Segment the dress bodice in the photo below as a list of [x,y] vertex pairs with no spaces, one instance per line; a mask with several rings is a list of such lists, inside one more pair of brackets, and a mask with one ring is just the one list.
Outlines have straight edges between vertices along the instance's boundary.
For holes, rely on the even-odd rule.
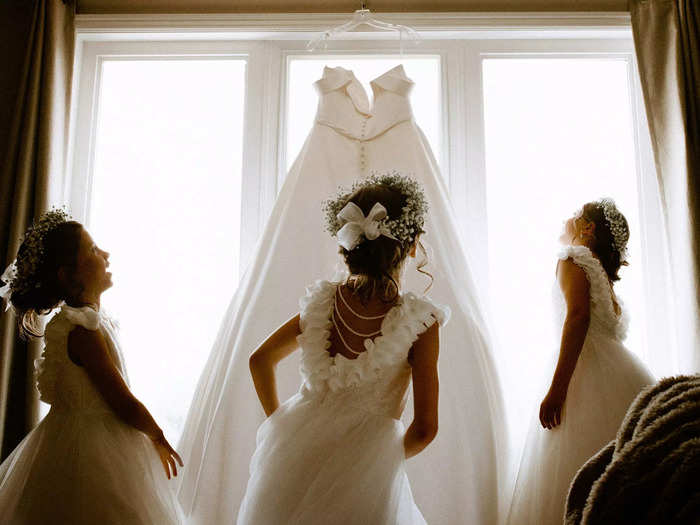
[[[626,338],[628,323],[628,316],[623,304],[617,296],[616,298],[620,311],[619,315],[615,310],[611,289],[607,275],[601,263],[586,246],[575,246],[571,245],[563,248],[558,255],[559,260],[570,259],[585,272],[590,285],[590,322],[587,334],[596,334],[612,338],[621,342]],[[567,309],[564,297],[559,284],[555,283],[553,292],[557,317],[558,327],[562,327],[565,318]]]
[[408,355],[410,348],[419,335],[436,322],[444,325],[449,316],[449,309],[434,304],[429,299],[410,293],[403,294],[397,305],[388,312],[381,325],[381,334],[375,338],[365,340],[365,350],[356,359],[350,359],[340,354],[333,356],[329,354],[333,301],[338,283],[319,281],[307,289],[307,293],[300,301],[300,323],[302,332],[298,339],[302,352],[300,370],[303,381],[301,391],[306,396],[331,396],[345,405],[398,418],[402,411],[408,384],[411,376]]
[[330,68],[325,66],[322,78],[314,84],[320,97],[315,121],[319,124],[325,125],[350,138],[360,141],[369,141],[397,125],[412,119],[412,112],[408,96],[413,86],[413,81],[407,77],[402,65],[399,65],[371,81],[374,98],[372,108],[362,85],[352,72],[341,67]]
[[128,384],[128,380],[122,354],[117,337],[117,324],[103,310],[97,311],[88,306],[76,308],[64,304],[47,325],[45,332],[45,346],[40,359],[35,362],[37,373],[37,383],[41,400],[49,404],[54,408],[85,412],[102,412],[110,410],[84,369],[73,362],[69,357],[67,346],[69,334],[76,325],[91,330],[99,330],[104,336],[113,362]]

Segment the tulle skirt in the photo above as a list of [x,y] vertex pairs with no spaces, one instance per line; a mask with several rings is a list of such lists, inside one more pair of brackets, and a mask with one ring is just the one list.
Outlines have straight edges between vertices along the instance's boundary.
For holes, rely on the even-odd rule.
[[250,477],[238,517],[238,525],[316,524],[359,525],[425,525],[425,520],[415,504],[404,468],[403,424],[396,419],[316,398],[307,398],[301,393],[292,397],[262,423],[257,434],[257,447],[250,464]]
[[184,523],[183,516],[153,445],[146,436],[122,422],[111,412],[80,413],[52,408],[40,424],[26,437],[0,466],[0,513],[2,523],[6,525],[87,524],[114,525],[167,525]]
[[[656,381],[639,359],[620,343],[605,337],[588,334],[569,386],[560,425],[552,430],[546,430],[540,424],[538,403],[531,423],[521,461],[508,519],[508,525],[561,525],[564,518],[566,499],[570,484],[579,468],[593,455],[615,437],[629,406],[642,388]],[[553,374],[557,355],[550,364]]]

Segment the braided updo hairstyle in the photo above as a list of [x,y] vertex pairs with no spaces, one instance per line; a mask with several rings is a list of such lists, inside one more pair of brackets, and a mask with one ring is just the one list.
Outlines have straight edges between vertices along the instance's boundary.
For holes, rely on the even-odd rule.
[[[399,286],[395,278],[413,247],[414,242],[403,242],[381,235],[373,240],[364,239],[352,250],[348,250],[343,247],[339,248],[351,274],[347,283],[364,303],[378,292],[383,301],[393,302],[399,294]],[[347,202],[354,202],[366,216],[377,201],[385,207],[389,219],[399,218],[406,203],[406,197],[396,189],[380,184],[374,184],[357,189],[349,198]],[[418,271],[432,278],[430,274],[422,269],[427,263],[427,255],[419,240],[417,245],[423,254],[423,259],[418,266]]]
[[[38,330],[38,316],[46,314],[56,307],[65,299],[68,292],[59,279],[59,269],[65,266],[70,267],[76,264],[80,245],[82,225],[74,221],[67,221],[51,229],[43,238],[43,251],[40,264],[30,277],[29,285],[25,289],[13,291],[9,299],[17,313],[20,332],[23,337],[31,336],[38,337],[42,335]],[[17,259],[19,262],[29,251],[28,245],[24,241],[18,250]]]
[[[615,244],[611,227],[605,216],[603,205],[599,202],[589,202],[583,206],[582,217],[595,224],[595,237],[592,250],[598,257],[610,281],[617,281],[621,279],[618,274],[620,267],[629,265],[623,258],[623,254],[618,249]],[[623,228],[629,233],[629,227],[626,218],[620,213]]]

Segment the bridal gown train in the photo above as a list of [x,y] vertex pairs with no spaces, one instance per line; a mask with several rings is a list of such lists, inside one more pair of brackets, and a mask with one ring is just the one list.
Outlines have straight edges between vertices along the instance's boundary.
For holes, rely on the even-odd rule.
[[[565,505],[569,486],[579,468],[592,456],[614,438],[631,402],[644,387],[656,381],[640,360],[622,345],[627,329],[627,316],[624,309],[619,315],[615,312],[607,276],[601,264],[586,246],[567,246],[559,254],[560,260],[570,259],[584,271],[590,284],[590,323],[583,346],[568,388],[560,425],[551,430],[542,429],[538,416],[539,405],[535,410],[521,461],[508,520],[508,525],[561,525],[564,519]],[[562,328],[566,313],[566,306],[563,295],[557,282],[554,291],[555,308],[558,314],[557,327]],[[558,353],[553,353],[550,368],[553,374]]]
[[[321,201],[373,171],[399,171],[414,176],[423,185],[430,208],[423,238],[433,249],[429,270],[435,278],[429,296],[452,309],[451,321],[441,333],[440,378],[440,429],[436,440],[422,453],[408,462],[407,472],[416,502],[429,524],[493,524],[497,519],[500,474],[505,463],[506,445],[502,399],[490,347],[490,340],[465,253],[460,243],[445,186],[428,143],[412,117],[409,94],[413,84],[400,65],[371,81],[375,99],[371,108],[365,90],[349,69],[325,67],[322,78],[314,84],[320,97],[315,122],[282,187],[257,248],[228,309],[195,392],[179,447],[185,464],[177,494],[193,524],[218,524],[235,522],[248,479],[250,459],[255,449],[256,429],[265,420],[248,371],[248,356],[272,331],[299,311],[297,301],[308,283],[331,277],[340,261],[337,242],[324,231]],[[277,376],[280,400],[291,396],[299,387],[299,356],[293,356],[279,364]],[[410,265],[405,272],[404,290],[422,293],[429,281]],[[409,400],[403,419],[409,423],[413,415]]]

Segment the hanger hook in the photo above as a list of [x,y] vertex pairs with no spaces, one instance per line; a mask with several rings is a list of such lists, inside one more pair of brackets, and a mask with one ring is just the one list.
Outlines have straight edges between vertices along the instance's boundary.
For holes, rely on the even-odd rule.
[[366,4],[367,3],[363,0],[362,0],[361,4],[361,8],[362,10],[366,10],[367,9]]

